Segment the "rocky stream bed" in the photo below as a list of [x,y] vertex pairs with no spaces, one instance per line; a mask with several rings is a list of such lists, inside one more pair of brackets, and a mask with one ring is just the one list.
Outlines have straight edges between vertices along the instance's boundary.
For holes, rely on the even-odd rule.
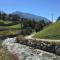
[[16,37],[12,37],[14,38],[8,38],[2,41],[4,42],[2,44],[3,48],[7,49],[10,53],[16,54],[16,55],[18,59],[19,60],[60,60],[60,56],[58,56],[52,53],[47,52],[37,49],[35,49],[31,47],[24,45],[21,44],[16,42]]

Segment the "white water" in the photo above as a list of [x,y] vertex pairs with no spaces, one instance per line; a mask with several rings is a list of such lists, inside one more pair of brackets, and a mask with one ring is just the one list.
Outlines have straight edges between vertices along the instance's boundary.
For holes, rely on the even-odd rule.
[[2,44],[4,48],[5,48],[11,53],[16,54],[19,60],[60,60],[59,57],[51,53],[46,52],[38,49],[34,49],[28,46],[23,45],[18,43],[16,43],[16,37],[12,38],[8,38],[4,40]]

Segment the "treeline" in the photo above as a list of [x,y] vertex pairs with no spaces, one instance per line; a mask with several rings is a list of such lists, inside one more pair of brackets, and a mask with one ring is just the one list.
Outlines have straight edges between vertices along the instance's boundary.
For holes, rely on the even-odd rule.
[[15,14],[6,14],[5,12],[1,12],[0,10],[0,20],[9,21],[15,21],[15,22],[19,20],[20,18],[21,17]]
[[60,15],[57,19],[57,21],[60,21]]
[[23,25],[23,29],[32,29],[36,31],[37,32],[43,29],[45,26],[50,24],[51,22],[46,23],[44,20],[36,21],[33,19],[34,20],[28,19],[23,18],[21,21],[24,26]]
[[32,31],[36,31],[37,32],[41,30],[46,26],[50,24],[52,22],[47,22],[43,20],[39,20],[39,21],[33,19],[21,18],[19,15],[15,14],[11,13],[13,14],[7,14],[3,12],[0,12],[0,20],[7,21],[12,21],[13,23],[16,22],[17,24],[17,22],[21,23],[21,27],[22,31],[23,34],[28,32],[28,34],[32,32]]

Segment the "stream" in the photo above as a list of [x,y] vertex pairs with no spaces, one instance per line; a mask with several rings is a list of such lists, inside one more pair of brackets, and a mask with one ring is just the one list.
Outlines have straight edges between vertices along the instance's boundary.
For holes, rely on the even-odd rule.
[[10,53],[16,54],[18,58],[18,60],[60,60],[60,56],[58,56],[52,53],[47,52],[37,49],[35,49],[31,47],[17,43],[16,42],[16,37],[12,37],[14,38],[8,38],[2,41],[4,42],[2,44],[3,48],[7,49]]

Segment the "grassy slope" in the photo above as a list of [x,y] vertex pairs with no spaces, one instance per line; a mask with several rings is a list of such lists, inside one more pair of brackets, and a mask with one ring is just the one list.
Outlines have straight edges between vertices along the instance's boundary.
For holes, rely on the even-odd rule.
[[[0,28],[17,28],[15,29],[20,28],[21,28],[21,23],[18,24],[10,26],[0,26]],[[14,22],[11,21],[6,21],[0,20],[0,22],[4,23],[5,24],[9,24]]]
[[60,39],[60,21],[59,21],[55,23],[50,25],[50,26],[41,31],[37,33],[34,37],[44,39]]
[[[18,32],[21,28],[21,23],[18,23],[18,24],[10,26],[0,26],[0,30],[2,28],[10,28],[8,29],[13,28],[15,29],[13,30],[4,30],[0,31],[0,35],[5,35],[3,36],[8,35],[13,35],[17,33],[15,32]],[[0,22],[4,22],[2,23],[7,24],[14,23],[11,21],[6,21],[0,20]],[[17,29],[17,30],[16,31],[16,29]]]
[[0,20],[0,23],[8,24],[13,22],[12,21],[8,21]]
[[16,24],[18,25],[6,26],[0,26],[0,28],[17,28],[15,29],[21,28],[21,24]]

